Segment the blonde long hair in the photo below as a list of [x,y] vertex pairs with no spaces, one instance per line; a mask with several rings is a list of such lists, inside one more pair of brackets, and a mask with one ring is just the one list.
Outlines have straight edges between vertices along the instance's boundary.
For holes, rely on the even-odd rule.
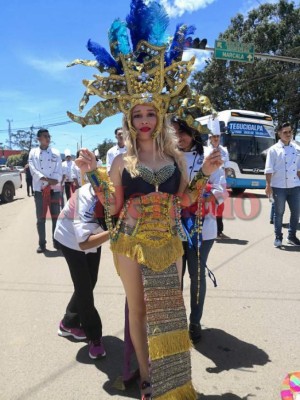
[[[162,131],[153,141],[154,155],[156,151],[160,158],[164,159],[168,156],[172,158],[177,164],[180,170],[182,175],[187,179],[186,167],[185,160],[181,151],[177,147],[177,139],[175,134],[175,130],[172,126],[169,118],[165,116],[163,124]],[[139,172],[137,168],[138,162],[138,149],[136,139],[132,137],[129,130],[126,117],[124,114],[123,121],[123,133],[125,138],[125,142],[127,150],[126,154],[124,155],[125,167],[128,171],[132,177],[139,176]]]

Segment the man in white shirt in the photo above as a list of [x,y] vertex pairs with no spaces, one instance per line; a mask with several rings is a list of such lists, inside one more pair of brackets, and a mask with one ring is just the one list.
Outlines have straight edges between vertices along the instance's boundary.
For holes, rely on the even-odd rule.
[[293,140],[292,128],[290,123],[286,122],[278,127],[278,135],[280,139],[277,143],[270,148],[267,154],[265,169],[266,181],[266,194],[270,199],[273,195],[275,211],[274,223],[275,235],[274,247],[281,247],[283,238],[282,231],[282,222],[286,201],[288,204],[291,212],[288,232],[287,243],[291,245],[300,246],[300,241],[296,236],[297,227],[300,213],[300,146]]
[[117,140],[117,144],[110,149],[108,151],[106,157],[106,164],[107,172],[109,173],[112,163],[115,157],[119,154],[126,153],[127,150],[124,141],[122,128],[116,128],[115,131],[115,136]]
[[62,184],[63,183],[65,190],[67,201],[71,196],[71,195],[79,185],[78,184],[77,177],[75,173],[75,163],[72,159],[70,150],[66,149],[64,155],[65,153],[65,159],[62,164],[63,180]]
[[[224,164],[220,167],[223,171],[221,183],[225,192],[226,190],[226,179],[227,171],[229,167],[229,156],[228,151],[226,147],[220,145],[221,132],[220,128],[220,124],[218,118],[210,119],[208,122],[208,129],[210,130],[209,139],[207,144],[207,148],[205,150],[205,155],[209,154],[215,149],[219,149],[221,152],[221,157]],[[224,226],[223,222],[224,202],[218,206],[216,211],[217,229],[217,239],[225,239],[229,237],[223,233]]]
[[[29,154],[29,165],[33,180],[33,188],[35,196],[35,200],[37,221],[37,228],[39,239],[39,246],[36,253],[43,253],[46,249],[46,236],[45,227],[47,212],[49,208],[52,220],[52,236],[54,233],[58,216],[60,212],[60,194],[61,188],[60,183],[62,179],[62,164],[59,150],[50,147],[50,140],[51,138],[47,129],[41,128],[37,133],[37,138],[40,144],[39,147],[32,149]],[[53,239],[53,244],[54,248],[59,248],[58,243]]]

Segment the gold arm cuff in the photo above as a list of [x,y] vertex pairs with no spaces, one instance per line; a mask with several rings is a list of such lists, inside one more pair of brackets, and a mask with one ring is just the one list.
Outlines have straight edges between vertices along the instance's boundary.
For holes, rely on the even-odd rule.
[[111,181],[110,180],[109,176],[105,167],[99,167],[91,172],[87,172],[86,174],[92,186],[97,193],[101,187],[101,189],[106,190],[110,193],[114,193],[114,188]]
[[190,192],[194,192],[193,191],[203,187],[207,182],[209,178],[210,177],[203,174],[202,167],[194,177],[190,183],[189,182],[188,188]]

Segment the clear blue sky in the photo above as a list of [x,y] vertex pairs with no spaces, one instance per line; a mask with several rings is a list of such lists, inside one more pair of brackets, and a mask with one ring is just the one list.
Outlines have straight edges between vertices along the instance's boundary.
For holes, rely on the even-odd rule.
[[[77,58],[94,59],[85,47],[89,38],[99,43],[108,49],[107,32],[113,19],[118,17],[124,20],[129,10],[129,0],[25,0],[4,0],[1,5],[1,19],[0,30],[1,50],[0,101],[0,142],[7,144],[8,134],[8,120],[12,120],[11,124],[12,130],[27,129],[31,126],[40,126],[68,121],[67,109],[78,115],[78,105],[84,91],[81,79],[91,79],[97,69],[80,66],[66,68],[66,64]],[[213,47],[218,34],[227,28],[231,19],[239,12],[246,14],[250,9],[258,7],[265,0],[160,0],[169,7],[171,18],[168,33],[172,36],[176,23],[183,22],[197,26],[196,36],[208,39],[208,46]],[[55,146],[62,152],[68,147],[74,154],[81,140],[84,147],[94,148],[105,139],[114,139],[113,129],[121,124],[121,114],[103,121],[101,125],[83,127],[74,123],[49,128]],[[201,68],[206,54],[198,51],[199,56],[197,68]],[[86,113],[90,108],[92,103],[86,106]]]

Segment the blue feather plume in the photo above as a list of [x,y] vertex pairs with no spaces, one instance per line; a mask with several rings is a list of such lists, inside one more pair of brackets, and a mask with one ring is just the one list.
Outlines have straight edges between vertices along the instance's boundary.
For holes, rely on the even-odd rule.
[[121,19],[117,19],[115,20],[114,20],[109,30],[108,35],[110,46],[110,48],[112,56],[116,59],[118,58],[120,54],[126,54],[124,55],[131,53],[131,48],[127,32],[127,27],[125,22],[120,20]]
[[118,64],[105,48],[95,42],[92,42],[90,38],[87,44],[87,46],[88,50],[94,55],[98,63],[100,68],[106,69],[113,68],[119,70],[119,66]]
[[169,49],[166,53],[165,57],[166,65],[169,66],[174,61],[172,60],[177,60],[181,59],[182,54],[185,48],[189,47],[191,43],[192,39],[189,35],[193,35],[197,27],[193,26],[189,26],[182,24],[177,24],[174,36],[169,48]]
[[167,39],[166,34],[166,30],[169,24],[169,18],[167,13],[164,7],[160,4],[156,2],[152,2],[149,6],[149,12],[152,19],[152,22],[150,26],[151,30],[149,35],[148,42],[154,45],[161,46],[165,44]]
[[130,12],[126,19],[128,29],[130,30],[131,41],[132,43],[133,51],[135,51],[137,45],[140,40],[144,40],[148,41],[149,36],[151,31],[151,26],[152,20],[151,9],[145,4],[143,0],[132,0],[130,7]]

